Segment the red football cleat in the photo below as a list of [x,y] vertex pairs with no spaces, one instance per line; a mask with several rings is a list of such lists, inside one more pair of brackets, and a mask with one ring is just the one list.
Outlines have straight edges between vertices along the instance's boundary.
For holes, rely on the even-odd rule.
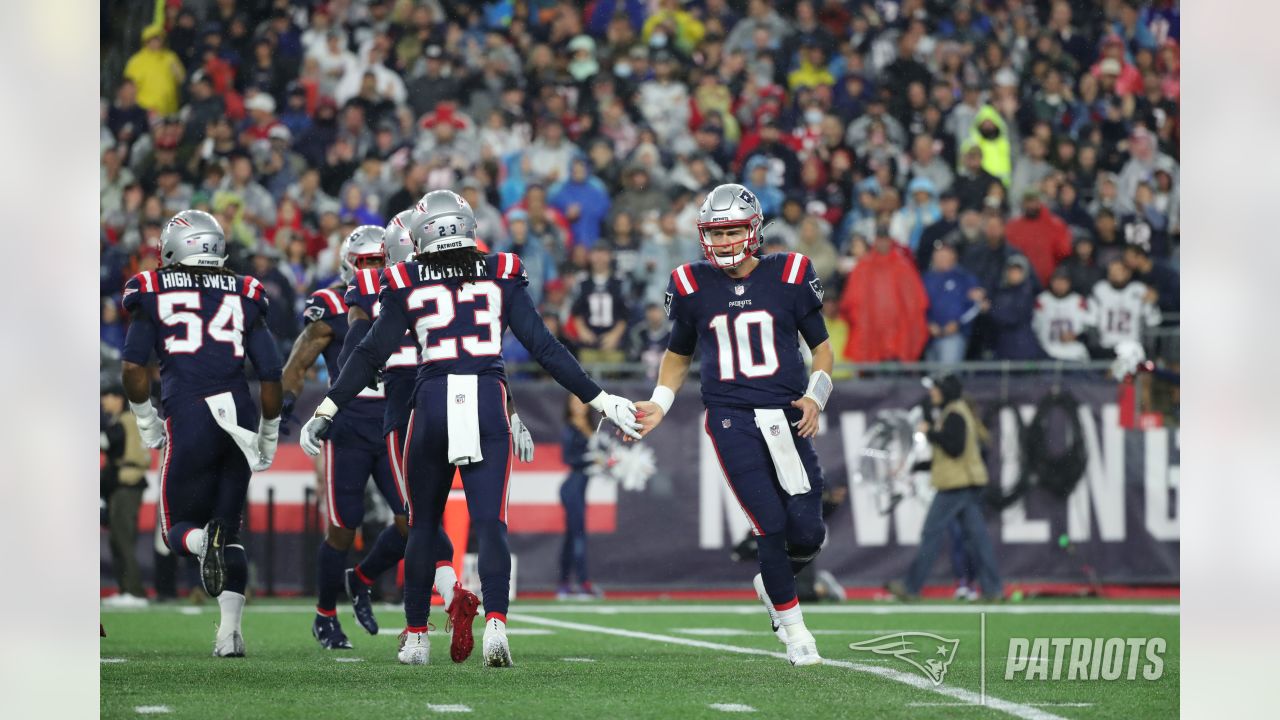
[[475,594],[464,588],[459,581],[454,587],[454,599],[447,609],[452,635],[450,649],[451,659],[456,663],[465,662],[474,649],[474,641],[472,629],[474,620],[478,612],[479,600]]

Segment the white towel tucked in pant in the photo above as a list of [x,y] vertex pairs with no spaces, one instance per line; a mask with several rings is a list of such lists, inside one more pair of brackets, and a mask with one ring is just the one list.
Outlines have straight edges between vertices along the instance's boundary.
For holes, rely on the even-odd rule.
[[451,375],[447,376],[447,411],[448,457],[449,462],[456,465],[464,465],[481,462],[482,458],[479,429],[478,408],[478,379],[476,375]]
[[227,432],[245,456],[251,468],[259,462],[260,455],[257,444],[257,433],[239,426],[235,401],[232,393],[229,391],[204,398],[215,421],[223,430]]
[[807,472],[796,448],[791,430],[783,409],[755,409],[755,413],[757,425],[767,445],[781,487],[790,495],[797,495],[809,492],[811,488]]

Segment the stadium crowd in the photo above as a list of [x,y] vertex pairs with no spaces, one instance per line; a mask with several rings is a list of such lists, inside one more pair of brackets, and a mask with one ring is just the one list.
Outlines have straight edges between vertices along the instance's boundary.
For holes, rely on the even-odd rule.
[[[662,306],[671,268],[702,257],[696,225],[698,204],[720,182],[740,182],[758,197],[766,215],[765,250],[804,252],[826,285],[825,307],[836,348],[849,361],[1106,357],[1118,342],[1178,311],[1179,11],[1177,1],[1087,0],[799,0],[795,2],[642,0],[452,2],[448,0],[159,0],[155,22],[127,41],[124,77],[110,78],[101,113],[101,324],[104,364],[124,342],[120,288],[131,274],[158,266],[159,233],[168,217],[187,207],[211,211],[229,235],[232,267],[261,279],[273,303],[269,324],[288,353],[308,293],[337,283],[337,247],[354,226],[385,223],[431,188],[455,188],[472,203],[489,249],[519,253],[547,324],[587,361],[658,361],[668,333]],[[511,338],[503,350],[510,362],[528,358]]]

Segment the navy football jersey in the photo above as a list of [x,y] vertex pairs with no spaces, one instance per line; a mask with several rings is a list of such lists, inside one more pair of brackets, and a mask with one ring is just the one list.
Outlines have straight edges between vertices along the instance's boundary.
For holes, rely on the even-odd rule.
[[[387,359],[382,375],[386,399],[382,432],[384,436],[408,423],[411,409],[418,362],[417,345],[410,333],[406,332],[400,348]],[[360,307],[371,319],[379,317],[381,305],[377,302],[382,285],[381,271],[370,269],[356,271],[352,284],[348,286],[344,299],[349,307]]]
[[[347,306],[340,288],[326,288],[314,292],[308,297],[303,312],[303,325],[323,321],[333,330],[333,337],[322,352],[329,376],[331,388],[340,374],[339,358],[348,329]],[[380,383],[376,388],[363,387],[348,409],[362,417],[376,418],[380,424],[386,407],[384,403],[385,391]]]
[[528,278],[517,255],[499,252],[479,260],[480,279],[463,283],[434,274],[426,267],[410,260],[383,270],[379,313],[369,332],[347,359],[342,376],[328,396],[344,408],[360,383],[400,349],[406,329],[410,331],[418,356],[417,381],[452,374],[506,377],[501,352],[503,335],[507,326],[555,380],[587,403],[602,391],[546,328],[527,290]]
[[808,376],[797,336],[802,334],[811,349],[829,338],[821,314],[823,288],[806,256],[795,253],[776,253],[762,256],[758,265],[747,277],[735,279],[705,260],[680,266],[672,274],[665,298],[667,313],[674,323],[668,349],[680,355],[691,356],[699,340],[702,346],[701,389],[704,405],[758,409],[787,408],[807,391]]
[[265,324],[268,302],[262,284],[255,278],[237,275],[186,271],[178,267],[140,273],[125,283],[121,302],[132,318],[122,359],[145,366],[153,350],[159,358],[163,401],[190,400],[231,390],[248,391],[244,366],[246,357],[252,360],[260,380],[279,381],[281,374],[281,361],[276,343]]

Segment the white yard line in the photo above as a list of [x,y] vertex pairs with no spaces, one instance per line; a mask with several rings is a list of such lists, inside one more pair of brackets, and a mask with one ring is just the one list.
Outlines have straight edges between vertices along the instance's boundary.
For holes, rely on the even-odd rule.
[[709,705],[710,708],[716,710],[724,712],[745,713],[756,712],[756,709],[748,705],[733,703],[714,703]]
[[461,704],[428,704],[428,709],[433,712],[442,713],[469,713],[473,711],[469,706]]
[[[958,702],[910,702],[905,705],[908,707],[984,707],[981,705],[972,703]],[[1026,704],[1035,707],[1092,707],[1096,704],[1087,702],[1037,702]]]
[[586,663],[595,662],[594,658],[578,657],[566,657],[561,660],[568,662]]
[[[749,636],[758,635],[761,631],[741,628],[715,627],[694,627],[692,628],[672,628],[668,631],[684,635],[703,636],[720,636],[724,637],[735,636]],[[816,636],[843,636],[860,635],[877,636],[903,632],[899,629],[810,629],[811,633]],[[943,630],[924,628],[920,631],[948,634],[977,634],[975,630]]]
[[165,705],[153,705],[149,706],[136,706],[134,709],[136,714],[166,714],[171,713],[171,709]]
[[[513,620],[569,630],[646,640],[668,644],[749,655],[761,655],[786,660],[785,653],[761,649],[731,645],[687,638],[592,625],[527,615],[523,611],[511,616]],[[924,690],[928,690],[964,703],[978,705],[980,698],[977,693],[965,689],[944,685],[936,686],[929,680],[921,676],[884,667],[833,659],[824,659],[824,664],[848,669],[869,674]],[[988,696],[986,700],[986,707],[1026,720],[1063,720],[1058,716],[1031,706]]]
[[113,657],[104,657],[100,658],[100,664],[113,664],[124,663],[128,660],[124,658]]

